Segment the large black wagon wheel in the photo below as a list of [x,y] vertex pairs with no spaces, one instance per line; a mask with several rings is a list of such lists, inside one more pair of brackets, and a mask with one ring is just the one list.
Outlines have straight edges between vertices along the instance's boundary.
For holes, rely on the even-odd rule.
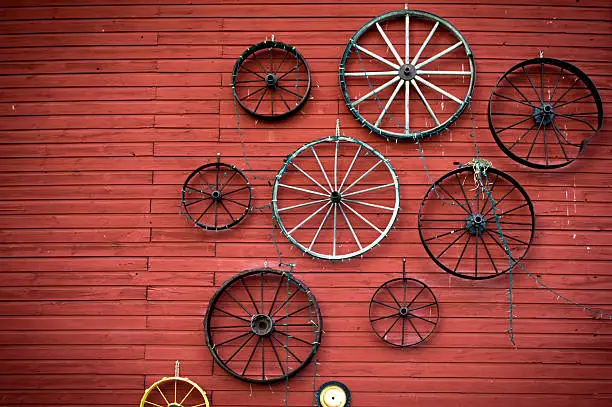
[[248,382],[259,383],[272,383],[291,377],[308,364],[319,346],[321,338],[322,320],[319,308],[315,298],[304,284],[287,273],[266,268],[246,271],[236,275],[224,283],[210,300],[204,323],[204,327],[207,345],[216,363],[233,376]]
[[281,42],[266,40],[250,47],[239,57],[234,67],[232,75],[232,88],[235,101],[250,114],[259,118],[272,120],[285,118],[299,110],[307,102],[311,86],[310,70],[306,61],[295,47]]
[[427,191],[419,209],[418,220],[419,235],[427,253],[437,265],[447,272],[466,279],[486,279],[495,277],[506,272],[525,256],[533,240],[535,228],[535,215],[532,203],[526,192],[518,182],[505,173],[494,168],[487,169],[485,175],[481,177],[485,189],[478,183],[472,167],[464,167],[449,172],[436,181]]
[[417,345],[427,339],[432,333],[437,325],[439,317],[439,311],[437,299],[430,288],[424,283],[416,279],[403,277],[390,280],[386,282],[377,289],[370,302],[369,311],[369,317],[372,329],[382,340],[394,346],[403,347],[409,347]]
[[444,130],[457,119],[469,104],[475,81],[475,67],[473,54],[465,38],[452,24],[438,16],[427,12],[415,10],[397,10],[379,16],[364,25],[349,41],[342,58],[339,75],[342,94],[349,109],[361,124],[376,134],[389,138],[404,139],[416,139],[437,134]]
[[524,165],[534,168],[549,169],[562,167],[574,161],[583,151],[589,140],[599,132],[603,124],[603,105],[597,89],[588,76],[575,66],[567,62],[549,58],[535,58],[518,63],[507,71],[498,81],[490,97],[488,109],[489,127],[498,146],[512,159]]
[[182,187],[182,209],[186,217],[196,225],[207,230],[217,230],[228,229],[243,220],[250,210],[252,197],[250,184],[244,173],[234,166],[217,161],[218,162],[206,164],[198,168],[189,175]]

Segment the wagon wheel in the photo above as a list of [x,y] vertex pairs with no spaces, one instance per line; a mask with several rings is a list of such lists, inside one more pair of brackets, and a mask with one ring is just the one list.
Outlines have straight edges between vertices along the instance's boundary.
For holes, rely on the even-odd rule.
[[382,340],[394,346],[403,347],[409,347],[417,345],[427,339],[432,333],[437,325],[439,316],[438,302],[431,289],[421,281],[410,278],[396,278],[386,282],[377,289],[370,302],[369,317],[372,329]]
[[498,146],[512,159],[524,165],[534,168],[559,168],[571,163],[581,154],[589,140],[598,133],[603,124],[603,108],[601,99],[597,89],[589,77],[576,67],[564,61],[548,58],[536,58],[521,62],[508,70],[498,81],[490,97],[488,109],[489,127]]
[[303,146],[287,157],[283,166],[277,175],[273,188],[272,210],[282,232],[289,241],[305,253],[314,257],[331,260],[342,260],[363,254],[378,244],[388,234],[396,219],[399,209],[399,182],[396,174],[388,160],[370,146],[360,141],[342,136],[337,136],[311,142]]
[[145,392],[141,400],[140,407],[209,407],[209,401],[204,390],[194,382],[186,378],[178,377],[166,377],[152,384]]
[[210,230],[217,230],[228,229],[240,222],[248,213],[251,206],[251,186],[245,175],[234,166],[218,162],[203,165],[191,173],[186,180],[182,189],[182,209],[187,218],[203,229]]
[[274,120],[286,117],[294,113],[302,107],[307,101],[311,86],[310,70],[304,58],[293,46],[275,41],[265,41],[249,47],[238,59],[234,67],[232,75],[232,88],[235,100],[250,114],[258,118]]
[[322,322],[319,307],[313,295],[303,283],[288,274],[270,269],[254,269],[236,275],[224,283],[210,300],[205,319],[204,327],[207,345],[217,364],[233,376],[248,382],[259,383],[273,383],[292,376],[309,363],[320,343]]
[[[418,220],[419,235],[427,253],[437,265],[447,272],[466,279],[483,279],[492,278],[506,272],[525,256],[533,240],[535,228],[535,215],[532,203],[528,195],[518,182],[505,173],[494,168],[487,169],[482,181],[486,184],[486,192],[480,186],[476,187],[474,181],[474,171],[472,167],[464,167],[449,172],[436,181],[427,191],[419,209]],[[514,261],[510,260],[506,249],[510,250]],[[495,205],[489,200],[488,193],[490,193]]]
[[388,138],[413,139],[437,134],[444,130],[459,117],[469,103],[475,80],[475,66],[472,52],[466,40],[456,28],[444,19],[428,12],[413,10],[397,10],[378,16],[363,26],[350,40],[343,55],[340,67],[340,83],[343,96],[349,109],[361,124],[377,134]]

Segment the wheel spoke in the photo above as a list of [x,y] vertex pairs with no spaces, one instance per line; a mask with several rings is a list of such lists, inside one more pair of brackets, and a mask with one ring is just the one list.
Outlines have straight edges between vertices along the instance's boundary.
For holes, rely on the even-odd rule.
[[337,239],[336,241],[337,219],[337,204],[333,203],[335,204],[332,204],[333,208],[333,230],[332,255],[336,257],[336,245]]
[[[311,307],[313,305],[309,303],[309,304],[306,305],[302,307],[297,310],[290,313],[282,317],[281,317],[274,322],[275,325],[291,325],[289,324],[278,324],[278,322],[284,320],[282,319],[287,319],[292,316],[299,313],[300,312]],[[307,324],[310,325],[312,324]]]
[[542,124],[545,122],[541,122],[539,125],[534,137],[526,158],[526,160],[529,160],[529,158],[535,145],[536,141],[542,127]]
[[189,203],[184,204],[185,207],[193,205],[193,204],[201,202],[212,198],[210,197],[205,197],[203,198],[197,199]]
[[277,78],[277,82],[278,81],[284,78],[288,75],[294,71],[298,68],[298,64],[291,69],[283,74]]
[[283,86],[278,85],[277,88],[285,91],[295,96],[300,99],[301,99],[305,96],[303,95],[301,95]]
[[411,318],[408,318],[408,321],[421,340],[421,342],[424,338],[423,337],[417,329],[413,322],[412,322]]
[[152,405],[156,407],[164,407],[160,405],[150,401],[146,400],[143,402],[151,405]]
[[225,291],[228,296],[236,303],[251,317],[254,315],[249,311],[247,309],[239,300],[235,298],[235,296],[228,291]]
[[409,309],[410,312],[415,311],[426,308],[436,305],[438,304],[434,303],[436,302],[425,305],[414,308]]
[[390,183],[386,184],[361,190],[352,192],[347,194],[343,194],[342,197],[344,198],[350,196],[368,192],[385,188],[392,186],[395,186],[395,183]]
[[462,194],[466,203],[466,205],[470,212],[470,215],[472,212],[472,208],[470,202],[467,197],[466,193],[460,178],[458,174],[456,172],[455,176],[462,192]]
[[469,238],[467,238],[461,253],[453,270],[453,272],[456,272],[463,257],[467,248],[468,244],[471,239],[471,235],[469,234],[466,236]]
[[411,65],[416,65],[417,62],[422,53],[429,42],[433,36],[439,25],[439,22],[436,22],[435,24],[428,35],[416,54],[415,55],[411,63]]
[[537,123],[536,124],[535,120],[531,127],[516,140],[513,143],[508,149],[510,150],[513,148],[535,127]]
[[257,57],[255,53],[252,54],[252,55],[254,59],[260,66],[266,75],[268,74],[268,72],[264,66],[261,62]]
[[406,306],[406,308],[410,308],[410,307],[416,300],[425,289],[425,286],[423,286],[419,291],[413,298]]
[[[528,120],[533,119],[533,116],[530,116],[517,122],[511,125],[499,130],[496,129],[495,132],[498,134],[504,131],[515,127],[516,126],[525,122]],[[533,126],[532,127],[533,129]]]
[[511,193],[516,189],[516,186],[513,185],[512,189],[511,189],[499,200],[495,203],[495,205],[492,204],[491,208],[485,213],[482,215],[486,217],[496,206],[497,206]]
[[387,284],[383,285],[383,286],[387,292],[388,292],[395,303],[398,307],[399,308],[401,308],[401,304],[389,288]]
[[[582,96],[576,98],[569,101],[567,101],[557,105],[555,105],[556,110],[557,109],[564,106],[584,99],[593,96],[589,93]],[[595,114],[597,114],[596,112]]]
[[406,13],[405,18],[405,59],[404,64],[408,64],[410,60],[409,58],[410,42],[409,30],[410,22],[409,15],[410,14]]
[[536,96],[540,102],[540,103],[544,104],[544,103],[540,95],[537,90],[537,89],[533,83],[529,74],[526,70],[524,66],[523,65],[522,69],[526,76]]
[[[511,236],[506,232],[507,233],[503,233],[503,236],[505,240],[506,238],[517,242],[523,245],[528,246],[529,246],[529,243]],[[492,231],[501,237],[502,235],[499,231],[495,230]]]
[[[245,282],[245,279],[240,279],[241,282],[244,288],[247,293],[249,298],[254,306],[256,312],[254,313],[258,314],[260,313],[259,309],[248,287]],[[262,311],[263,313],[263,308]]]
[[314,236],[308,249],[310,251],[314,245],[318,236],[320,233],[332,209],[332,208],[331,204],[327,212],[322,221]]
[[463,229],[454,229],[454,230],[438,235],[435,236],[427,239],[424,239],[424,242],[426,242],[440,238],[446,236],[450,234],[453,234],[458,231]]
[[398,75],[398,71],[372,71],[368,72],[366,71],[362,71],[360,72],[346,72],[345,71],[344,76],[353,77],[362,77],[387,76],[396,76]]
[[[471,211],[468,206],[468,208],[467,208],[462,204],[451,194],[448,191],[441,183],[438,183],[434,185],[434,190],[437,186],[438,187],[448,195],[448,197],[464,210],[468,215],[471,215]],[[443,201],[443,200],[440,196],[439,199]]]
[[400,319],[400,317],[398,316],[393,323],[385,332],[382,336],[384,338],[386,337],[389,332],[390,332]]
[[231,213],[227,208],[223,202],[224,201],[219,201],[220,204],[225,211],[230,217],[232,220],[232,222],[236,222],[236,220]]
[[382,302],[372,299],[372,302],[376,303],[383,306],[396,310],[399,310],[399,308],[394,307]]
[[263,80],[265,81],[265,77],[260,75],[260,74],[251,70],[243,65],[240,65],[240,68],[246,70],[248,72],[253,74],[257,76]]
[[269,315],[270,317],[271,318],[275,316],[280,310],[288,304],[298,292],[300,292],[300,290],[296,288],[294,292],[289,295],[287,299],[282,303],[280,307],[276,309],[273,313]]
[[553,133],[554,133],[557,140],[562,151],[566,161],[570,161],[570,159],[569,159],[562,142],[558,134],[558,130],[557,130],[556,126],[553,126]]
[[268,90],[268,88],[266,88],[259,99],[257,104],[254,109],[254,112],[257,112],[258,109],[266,94]]
[[291,107],[289,105],[281,92],[278,92],[279,97],[280,97],[287,109],[287,111],[291,111]]
[[479,234],[478,233],[477,238],[479,237],[482,243],[483,248],[484,247],[487,254],[494,269],[496,274],[499,274],[499,271],[497,267],[496,266],[495,262],[492,257],[488,248],[481,234]]
[[243,101],[249,98],[258,93],[267,89],[266,87],[263,87],[259,88],[252,93],[250,93],[246,96],[240,99],[240,101]]
[[417,70],[426,65],[430,63],[451,52],[463,44],[461,41],[460,41],[449,47],[435,55],[425,61],[414,66]]
[[466,230],[464,230],[461,234],[450,243],[441,253],[436,256],[436,259],[438,259],[452,246],[468,231]]
[[433,119],[437,126],[441,125],[438,119],[419,87],[415,80],[414,79],[410,81],[410,82],[416,90],[419,97],[425,106],[430,115]]
[[328,195],[325,194],[317,191],[315,191],[308,189],[280,183],[278,185],[283,187],[286,188],[306,193],[313,194],[321,196],[323,196],[329,199]]
[[583,123],[587,125],[593,132],[597,132],[597,130],[596,128],[592,126],[592,124],[582,119],[577,118],[572,115],[566,114],[555,113],[555,116],[560,116],[565,118]]
[[226,199],[226,196],[240,191],[243,190],[251,188],[247,185],[237,189],[223,194],[224,199]]
[[170,403],[165,395],[162,391],[158,386],[155,386],[156,388],[159,392],[164,400],[167,404],[171,404]]
[[[495,181],[491,184],[491,188],[488,190],[488,194],[487,195],[491,198],[487,199],[484,199],[484,203],[482,207],[479,211],[480,213],[484,213],[485,208],[492,198],[492,194],[498,180],[499,180],[499,176],[497,173],[496,176]],[[488,182],[488,178],[487,176],[487,180]]]
[[[303,363],[303,361],[294,354],[287,345],[283,344],[273,333],[270,337],[277,341],[281,346],[282,347],[299,363]],[[274,331],[277,332],[279,331]]]
[[525,102],[530,103],[529,100],[519,88],[512,82],[508,76],[506,76],[506,79],[507,81],[516,91],[524,100]]
[[459,75],[470,76],[473,74],[469,71],[434,71],[424,70],[420,70],[416,73],[419,75]]
[[399,70],[400,66],[386,59],[363,47],[351,40],[352,41],[354,46],[357,50],[362,52],[379,61],[397,70]]
[[342,189],[354,165],[358,157],[362,147],[363,146],[359,145],[357,150],[349,167],[342,181],[338,190],[342,191]]
[[371,91],[357,100],[351,103],[352,107],[356,106],[367,99],[385,89],[391,85],[398,81],[400,81],[400,78],[401,77],[397,76],[376,88]]
[[315,216],[320,212],[326,207],[331,204],[331,201],[328,201],[316,211],[310,215],[301,222],[296,226],[294,228],[287,232],[288,235],[291,235],[294,231],[298,229]]
[[337,177],[338,169],[338,140],[336,140],[335,142],[335,146],[334,165],[334,191],[338,191],[338,185],[337,181],[338,181]]
[[[498,216],[496,217],[500,218],[505,215],[512,212],[527,206],[529,205],[528,201],[527,203],[522,204],[519,206],[501,213],[496,215]],[[492,216],[488,218],[485,220],[489,221],[495,218],[495,216]]]
[[287,50],[285,50],[285,53],[279,64],[274,71],[274,72],[275,77],[278,73],[287,56],[289,55],[289,51]]
[[233,314],[229,312],[219,308],[215,308],[215,310],[223,313],[227,315],[235,318],[246,322],[250,324],[250,321],[247,319]]
[[236,174],[238,174],[238,171],[232,171],[232,174],[224,184],[220,187],[219,191],[222,192],[223,192],[224,188],[229,184]]
[[431,324],[435,325],[435,322],[428,319],[424,318],[420,316],[411,314],[411,316],[422,320]]
[[264,336],[260,337],[261,345],[262,365],[262,381],[265,380],[265,352],[264,337],[262,337]]
[[578,83],[579,79],[577,76],[576,78],[570,87],[564,92],[560,98],[555,101],[552,105],[553,108],[557,106],[557,105],[570,91],[574,89],[575,85]]
[[267,313],[269,315],[270,315],[273,309],[275,304],[282,285],[283,280],[285,277],[284,272],[281,276],[280,280],[274,295],[273,300]]
[[380,320],[387,319],[392,317],[396,317],[397,315],[397,313],[392,313],[394,314],[386,315],[388,316],[379,317],[372,319],[370,319],[371,322],[375,322]]
[[180,402],[179,404],[182,405],[189,396],[195,388],[195,386],[192,386],[188,393],[186,394]]
[[341,204],[345,206],[354,214],[371,227],[381,234],[385,233],[384,232],[356,211],[350,206],[345,203],[346,202],[341,202]]
[[314,345],[314,343],[312,342],[307,341],[301,338],[297,337],[293,335],[288,334],[279,330],[276,332],[289,338],[303,343],[309,345]]
[[215,348],[231,342],[232,342],[237,339],[242,338],[245,336],[250,335],[249,340],[248,338],[246,342],[243,342],[243,344],[235,353],[226,363],[229,363],[233,358],[237,352],[239,352],[254,335],[255,334],[251,332],[247,332],[243,334],[241,334],[241,335],[231,339],[218,344],[214,344]]
[[341,192],[344,194],[351,188],[359,182],[364,178],[371,172],[380,165],[380,164],[384,161],[380,160],[375,164],[363,174],[356,180]]
[[374,204],[366,202],[349,199],[344,199],[345,201],[370,207],[381,209],[389,211],[395,211],[395,208]]
[[410,129],[410,113],[409,109],[410,93],[410,81],[404,81],[404,90],[405,94],[404,103],[404,113],[405,119],[404,132],[409,135]]
[[243,369],[241,376],[244,376],[251,362],[256,351],[259,346],[260,342],[259,340],[256,340],[255,344],[250,354],[246,364]]
[[506,96],[498,93],[494,91],[492,94],[497,96],[501,98],[516,102],[517,103],[532,107],[532,108],[536,108],[536,106],[528,102],[523,101]]
[[459,99],[451,94],[419,76],[416,76],[415,79],[420,82],[432,89],[445,96],[459,104],[461,104],[464,102],[460,99]]
[[333,189],[330,181],[317,154],[315,149],[313,145],[311,148],[311,150],[325,179],[329,187],[329,190],[332,191]]
[[248,205],[241,203],[232,199],[228,198],[225,196],[224,195],[223,200],[225,200],[241,206],[245,208],[248,208]]
[[374,126],[378,127],[382,121],[384,116],[388,110],[400,89],[405,82],[399,81],[398,82],[398,83],[392,94],[387,102],[384,107],[382,111],[377,119]]
[[396,59],[399,65],[399,66],[403,65],[403,62],[397,51],[387,36],[382,28],[379,23],[375,24],[379,32],[382,37]]
[[273,341],[269,338],[267,339],[269,340],[273,351],[275,355],[275,357],[280,368],[283,376],[285,375],[285,371],[280,360],[280,358],[277,351]]
[[289,210],[307,206],[315,204],[329,201],[329,199],[322,199],[320,200],[312,201],[305,203],[295,205],[284,208],[278,208],[278,212],[281,212]]
[[552,99],[553,98],[559,83],[562,77],[562,74],[564,70],[564,68],[562,67],[559,72],[554,88],[548,99],[548,103],[550,104]]
[[215,201],[213,200],[200,215],[196,220],[195,223],[197,224],[203,216],[210,208],[214,203]]
[[341,213],[345,220],[352,234],[354,239],[358,246],[361,251],[363,248],[351,224],[342,206],[339,206]]

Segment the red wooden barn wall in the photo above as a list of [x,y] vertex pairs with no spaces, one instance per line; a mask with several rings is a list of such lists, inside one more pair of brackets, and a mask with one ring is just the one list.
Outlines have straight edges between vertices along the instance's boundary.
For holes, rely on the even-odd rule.
[[[180,186],[189,172],[221,152],[224,160],[243,168],[230,85],[232,64],[245,48],[270,36],[297,46],[311,65],[315,87],[303,113],[274,125],[242,117],[247,154],[254,169],[273,176],[286,155],[305,142],[332,134],[338,116],[346,133],[379,147],[400,173],[405,207],[388,239],[361,259],[335,264],[306,258],[280,237],[284,260],[296,263],[296,275],[308,284],[319,301],[326,325],[319,360],[317,385],[329,379],[341,380],[351,388],[354,406],[610,406],[612,402],[612,324],[559,301],[522,272],[515,274],[516,350],[507,339],[507,276],[475,283],[448,276],[430,261],[418,240],[415,207],[428,186],[423,167],[412,143],[387,143],[359,126],[344,105],[337,82],[337,68],[348,37],[372,17],[405,5],[370,1],[172,0],[4,0],[0,15],[0,406],[136,406],[148,384],[173,373],[174,360],[181,359],[183,374],[197,381],[211,396],[212,406],[282,406],[285,385],[253,386],[235,380],[212,363],[201,328],[207,300],[221,283],[238,271],[278,262],[270,237],[270,212],[255,213],[231,231],[214,233],[193,229],[179,213]],[[601,308],[612,306],[611,230],[610,119],[579,161],[558,171],[534,171],[513,162],[497,149],[486,125],[486,102],[495,78],[517,61],[538,56],[538,52],[575,63],[594,79],[608,112],[611,106],[612,10],[609,2],[592,0],[493,1],[457,0],[453,2],[412,1],[409,7],[434,12],[455,24],[473,47],[479,72],[474,97],[474,117],[483,155],[521,182],[533,198],[538,218],[538,233],[524,265],[570,298]],[[409,273],[433,286],[441,305],[441,320],[436,332],[424,346],[403,351],[385,345],[369,331],[367,305],[375,288],[401,272],[401,257],[407,257]],[[465,113],[450,131],[423,143],[434,178],[472,157],[469,118]],[[289,406],[310,406],[313,364],[290,381]],[[252,178],[257,206],[270,200],[270,187]]]

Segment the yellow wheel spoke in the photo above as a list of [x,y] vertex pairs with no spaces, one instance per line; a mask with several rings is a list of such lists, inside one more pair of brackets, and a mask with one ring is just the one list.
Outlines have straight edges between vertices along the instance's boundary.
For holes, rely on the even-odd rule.
[[147,403],[157,407],[164,407],[160,405],[147,400],[145,400],[145,403]]
[[195,386],[192,386],[192,387],[182,400],[178,403],[182,405],[191,393],[195,388]]
[[174,403],[176,403],[177,399],[177,385],[178,381],[176,380],[174,380]]
[[170,403],[167,399],[165,395],[158,386],[155,386],[159,392],[162,396],[164,400],[167,404],[171,404]]
[[206,403],[203,403],[196,405],[190,407],[201,407],[205,406],[208,407],[208,404]]

